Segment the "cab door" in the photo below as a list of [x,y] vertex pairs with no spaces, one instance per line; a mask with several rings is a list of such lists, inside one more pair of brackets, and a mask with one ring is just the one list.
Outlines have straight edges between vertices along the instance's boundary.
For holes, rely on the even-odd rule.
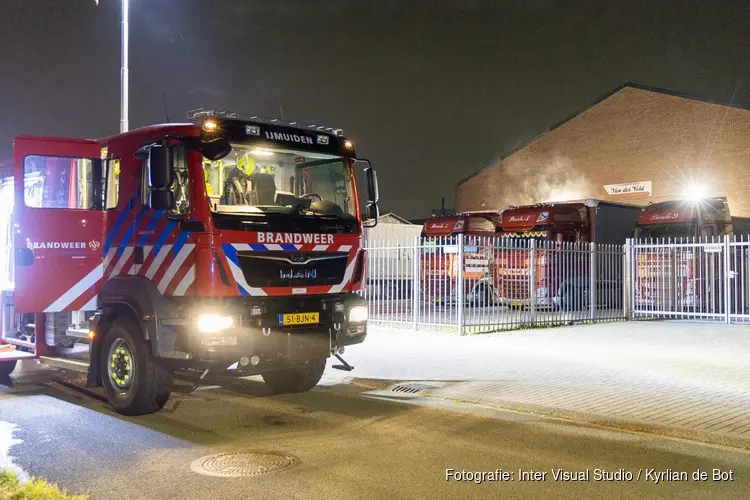
[[14,249],[15,281],[15,310],[20,313],[94,310],[96,296],[102,277],[103,194],[101,148],[97,141],[24,136],[16,138],[14,145],[14,201],[15,245]]

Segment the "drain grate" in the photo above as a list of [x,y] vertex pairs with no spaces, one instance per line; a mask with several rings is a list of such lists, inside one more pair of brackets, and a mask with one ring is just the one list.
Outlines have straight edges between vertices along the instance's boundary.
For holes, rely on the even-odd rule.
[[194,472],[210,476],[231,478],[240,477],[256,476],[278,471],[294,465],[298,460],[294,457],[283,453],[262,451],[240,453],[223,453],[206,456],[193,461],[190,468]]
[[427,384],[415,383],[406,383],[404,384],[398,384],[390,388],[391,392],[411,394],[415,394],[420,392],[424,390],[431,389],[435,388],[435,386]]

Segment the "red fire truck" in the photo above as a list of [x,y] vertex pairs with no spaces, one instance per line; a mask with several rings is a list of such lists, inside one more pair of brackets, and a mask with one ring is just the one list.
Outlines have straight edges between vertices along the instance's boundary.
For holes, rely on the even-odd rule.
[[[365,253],[362,246],[362,226],[377,223],[377,179],[369,161],[356,159],[354,147],[338,130],[203,110],[191,114],[191,123],[154,125],[98,140],[83,140],[21,136],[14,143],[13,179],[4,181],[0,207],[2,282],[2,337],[0,375],[8,376],[19,359],[38,358],[45,363],[88,372],[88,386],[102,386],[112,406],[120,413],[134,415],[158,411],[168,400],[175,375],[192,373],[198,381],[210,371],[241,375],[259,374],[275,393],[307,391],[319,382],[329,356],[336,355],[346,370],[353,368],[340,357],[344,346],[363,342],[367,332],[367,304],[357,293],[364,285]],[[366,216],[361,214],[355,171],[363,167],[367,188]],[[89,344],[89,352],[74,359],[64,349],[83,339]]]
[[[569,246],[574,243],[623,244],[631,234],[641,210],[640,206],[594,200],[585,200],[559,203],[549,203],[509,208],[503,211],[499,222],[500,230],[496,243],[494,266],[495,294],[499,303],[513,307],[526,307],[531,304],[533,293],[535,306],[542,308],[585,309],[589,302],[589,255],[586,248]],[[614,277],[599,280],[598,294],[604,297],[622,297],[609,288],[607,284],[622,287]],[[532,240],[535,248],[532,259]]]
[[638,219],[633,237],[640,243],[707,243],[702,246],[660,246],[637,251],[635,255],[634,305],[654,309],[687,309],[718,313],[723,301],[720,290],[724,274],[721,252],[716,252],[716,237],[750,234],[750,219],[731,216],[727,199],[722,197],[697,200],[672,200],[647,205]]
[[430,303],[454,303],[457,299],[459,272],[459,259],[458,234],[464,235],[464,254],[463,285],[465,301],[477,305],[489,305],[493,303],[492,284],[492,255],[491,238],[496,235],[499,211],[471,212],[460,213],[454,216],[437,216],[429,219],[424,223],[420,256],[421,296]]

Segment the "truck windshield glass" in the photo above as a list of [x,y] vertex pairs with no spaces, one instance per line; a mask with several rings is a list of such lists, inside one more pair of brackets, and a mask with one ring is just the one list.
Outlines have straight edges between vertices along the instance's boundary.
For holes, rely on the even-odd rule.
[[679,238],[682,237],[690,237],[695,236],[695,226],[689,222],[684,222],[680,223],[658,224],[643,225],[636,227],[634,234],[635,239]]
[[242,214],[298,211],[307,215],[332,215],[342,217],[355,217],[357,208],[354,195],[354,181],[348,160],[339,157],[289,150],[267,149],[235,144],[231,153],[221,161],[203,160],[203,169],[212,211],[219,213],[238,213]]

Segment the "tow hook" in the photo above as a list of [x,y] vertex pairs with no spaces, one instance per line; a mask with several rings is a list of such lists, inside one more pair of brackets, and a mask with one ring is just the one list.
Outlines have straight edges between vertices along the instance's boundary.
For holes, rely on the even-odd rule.
[[[342,364],[331,365],[333,366],[331,367],[338,370],[347,371],[349,372],[354,370],[353,366],[348,364],[341,356],[338,352],[334,354],[336,355],[335,356]],[[343,348],[342,350],[341,348],[339,352],[343,352]]]
[[341,330],[341,323],[334,323],[333,326],[335,331],[337,332]]
[[271,333],[271,328],[269,327],[267,328],[263,327],[262,330],[262,334],[265,336],[269,336]]

